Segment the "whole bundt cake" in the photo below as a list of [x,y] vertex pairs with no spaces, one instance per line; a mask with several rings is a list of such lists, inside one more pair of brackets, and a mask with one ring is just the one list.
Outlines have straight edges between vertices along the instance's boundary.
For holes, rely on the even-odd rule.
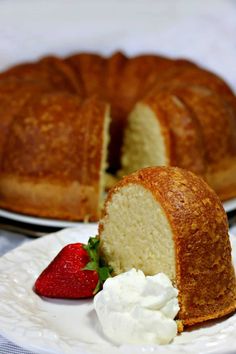
[[[63,59],[52,56],[43,58],[36,62],[17,65],[8,69],[0,74],[0,111],[1,115],[0,130],[0,207],[40,216],[81,220],[98,218],[100,197],[103,193],[105,164],[107,169],[113,176],[109,181],[143,167],[154,165],[168,165],[182,167],[201,175],[216,191],[222,200],[236,196],[236,100],[233,92],[222,79],[189,61],[181,59],[172,59],[155,55],[142,55],[130,58],[121,53],[116,53],[107,58],[93,53],[79,53]],[[43,195],[54,189],[60,179],[64,181],[64,175],[70,163],[71,171],[78,170],[71,178],[67,178],[67,188],[60,189],[57,201],[60,205],[58,211],[54,203],[46,208]],[[55,98],[57,109],[52,112],[54,117],[50,123],[54,132],[52,136],[50,130],[45,130],[43,137],[34,126],[41,125],[48,109],[51,113],[50,104],[42,106],[45,94]],[[39,198],[36,192],[35,170],[46,191]],[[108,134],[108,117],[106,104],[110,105],[110,126]],[[68,100],[73,101],[74,113],[65,104]],[[52,148],[54,140],[62,142],[57,147],[57,152]],[[31,133],[25,127],[25,123],[32,120]],[[74,193],[71,185],[75,182],[81,187]],[[22,186],[22,180],[28,181],[27,194]],[[86,190],[92,188],[91,199],[84,190],[84,185]],[[42,147],[47,139],[46,148],[42,159]],[[10,187],[9,182],[14,180],[15,188]],[[80,121],[80,125],[74,128],[76,119]],[[57,128],[64,122],[65,130]],[[77,145],[78,153],[70,148]],[[15,190],[22,191],[13,197]],[[104,152],[109,141],[108,153]],[[85,113],[89,103],[90,111]],[[77,211],[72,212],[71,204]],[[67,135],[70,126],[71,135]],[[108,154],[108,163],[104,162]],[[81,111],[86,115],[76,114]]]
[[105,260],[113,269],[115,275],[134,268],[142,270],[146,275],[153,275],[163,271],[173,282],[179,291],[178,299],[180,307],[178,318],[185,325],[191,325],[211,319],[218,318],[230,313],[236,309],[236,280],[231,258],[231,248],[228,233],[227,218],[217,195],[202,179],[191,172],[175,167],[148,167],[125,177],[109,191],[105,204],[102,218],[99,225],[100,246],[101,253]]

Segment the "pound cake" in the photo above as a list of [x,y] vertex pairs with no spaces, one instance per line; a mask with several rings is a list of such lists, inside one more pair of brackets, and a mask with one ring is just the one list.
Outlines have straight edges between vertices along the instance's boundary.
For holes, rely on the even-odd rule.
[[228,233],[227,218],[220,201],[215,193],[202,179],[191,172],[175,167],[150,167],[145,168],[125,177],[109,191],[105,205],[102,218],[99,224],[99,231],[101,254],[105,260],[113,269],[114,275],[127,271],[133,268],[140,269],[147,275],[153,275],[160,272],[165,273],[172,281],[179,291],[178,299],[180,307],[178,318],[185,326],[196,324],[211,319],[218,318],[233,312],[236,308],[236,280],[231,258],[231,248]]
[[[0,73],[0,111],[1,115],[0,130],[0,207],[32,215],[75,220],[97,220],[100,212],[99,202],[104,189],[105,171],[109,173],[109,185],[118,178],[141,168],[153,165],[176,166],[187,169],[203,177],[215,190],[222,200],[236,197],[236,98],[230,87],[218,76],[187,60],[170,58],[147,54],[130,58],[119,52],[107,57],[91,53],[79,53],[63,58],[48,56],[35,62],[19,64]],[[45,94],[55,98],[57,108],[53,112],[53,120],[49,117],[52,113],[51,104],[42,105]],[[48,126],[48,118],[52,129],[42,128],[43,120]],[[67,110],[68,99],[74,106],[72,115],[72,106]],[[49,207],[48,200],[55,200]],[[108,130],[108,118],[108,114],[111,118]],[[26,130],[26,121],[31,123]],[[39,177],[41,185],[39,198]],[[65,174],[67,187],[64,186]],[[44,136],[39,132],[44,129]]]

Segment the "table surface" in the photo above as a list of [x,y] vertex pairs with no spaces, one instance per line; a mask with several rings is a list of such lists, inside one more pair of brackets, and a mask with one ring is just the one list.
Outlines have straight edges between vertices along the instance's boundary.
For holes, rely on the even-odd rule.
[[[0,229],[0,256],[1,256],[8,252],[24,243],[33,241],[33,239],[25,236],[25,235],[15,233],[6,231]],[[31,352],[30,352],[19,347],[10,342],[0,335],[0,354],[36,354]]]

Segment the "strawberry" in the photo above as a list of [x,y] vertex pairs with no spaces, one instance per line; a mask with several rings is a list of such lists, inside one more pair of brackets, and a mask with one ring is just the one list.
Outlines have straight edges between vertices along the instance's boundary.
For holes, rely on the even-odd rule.
[[111,269],[103,264],[98,252],[99,245],[99,241],[98,237],[91,237],[89,240],[87,245],[80,243],[76,243],[65,246],[40,275],[36,281],[34,289],[36,293],[42,296],[56,298],[85,298],[94,296],[101,288],[103,283],[110,275]]

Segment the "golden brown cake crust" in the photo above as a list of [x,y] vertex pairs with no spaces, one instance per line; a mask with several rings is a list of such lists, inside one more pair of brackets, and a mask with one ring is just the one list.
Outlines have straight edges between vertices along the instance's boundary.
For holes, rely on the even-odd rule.
[[65,63],[73,69],[80,86],[81,90],[80,95],[83,97],[89,97],[95,95],[104,99],[105,95],[105,89],[104,91],[106,77],[105,74],[106,63],[106,59],[97,54],[81,53],[80,54],[76,54],[69,57],[65,59]]
[[14,119],[14,117],[22,108],[34,95],[38,96],[40,94],[52,91],[52,88],[46,83],[24,82],[15,78],[10,80],[0,80],[0,117],[1,115],[0,124],[0,157],[2,154],[4,144],[8,137],[8,132],[11,127],[11,123]]
[[236,119],[232,114],[226,103],[219,95],[208,89],[202,86],[191,86],[189,87],[179,87],[174,90],[175,93],[194,114],[198,121],[201,128],[203,138],[203,142],[206,153],[206,159],[208,164],[216,163],[216,162],[220,163],[225,157],[236,155]]
[[205,176],[206,172],[206,166],[205,153],[201,128],[197,119],[192,113],[174,93],[169,92],[166,90],[158,90],[157,92],[153,92],[149,95],[148,95],[143,99],[143,103],[149,106],[155,113],[155,115],[159,121],[163,121],[163,124],[166,124],[169,135],[170,146],[169,150],[170,166],[176,166],[190,170],[200,175]]
[[107,108],[106,104],[99,101],[95,98],[88,99],[82,102],[78,97],[67,93],[51,93],[35,96],[30,103],[26,104],[13,120],[8,138],[5,142],[1,161],[0,206],[16,211],[29,213],[35,215],[80,220],[86,218],[97,219],[99,214],[100,173],[101,173],[104,118]]
[[[219,199],[213,191],[203,180],[192,173],[178,168],[162,167],[150,167],[138,171],[124,178],[109,192],[103,213],[103,218],[107,215],[106,210],[108,203],[112,202],[112,196],[121,188],[130,184],[139,184],[150,191],[163,208],[171,226],[176,249],[176,283],[179,293],[180,311],[177,318],[182,321],[184,325],[191,325],[228,314],[236,309],[236,281],[231,259],[231,249],[228,232],[227,218]],[[101,222],[99,226],[100,235],[104,226]]]
[[77,181],[69,182],[56,179],[46,180],[45,181],[39,178],[28,178],[21,176],[16,176],[5,174],[0,174],[0,206],[11,211],[22,213],[35,216],[67,220],[96,221],[98,220],[100,215],[98,206],[99,202],[98,195],[98,191],[96,186],[88,185],[83,185]]
[[176,86],[184,85],[189,86],[193,85],[202,86],[207,88],[217,93],[230,101],[234,98],[234,94],[230,87],[226,84],[224,80],[219,76],[202,68],[197,66],[193,67],[184,65],[180,65],[176,64],[170,68],[166,71],[161,73],[156,83],[157,85],[168,86],[171,82],[171,85]]
[[13,80],[15,79],[23,81],[23,82],[46,83],[55,90],[64,90],[68,91],[72,93],[80,93],[80,87],[76,77],[72,69],[64,61],[59,58],[52,56],[48,56],[50,57],[45,57],[36,62],[20,64],[12,67],[0,74],[0,80]]
[[236,111],[232,105],[230,104],[218,94],[201,86],[192,86],[188,88],[177,88],[176,93],[195,115],[201,127],[207,167],[206,180],[217,193],[221,200],[225,200],[235,196],[236,186],[236,128]]

